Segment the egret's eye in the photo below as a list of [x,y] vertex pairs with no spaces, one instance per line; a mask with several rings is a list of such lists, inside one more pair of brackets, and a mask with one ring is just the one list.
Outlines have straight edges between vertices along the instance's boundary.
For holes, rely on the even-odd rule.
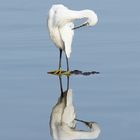
[[92,123],[89,123],[89,128],[92,128]]

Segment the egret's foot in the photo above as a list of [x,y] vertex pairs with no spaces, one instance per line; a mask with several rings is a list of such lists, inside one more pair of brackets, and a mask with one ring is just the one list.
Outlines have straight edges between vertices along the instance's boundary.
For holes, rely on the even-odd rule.
[[62,72],[63,75],[70,76],[71,75],[71,71],[66,71]]
[[63,72],[65,72],[60,69],[59,69],[57,70],[56,70],[48,72],[50,74],[58,75],[62,75]]

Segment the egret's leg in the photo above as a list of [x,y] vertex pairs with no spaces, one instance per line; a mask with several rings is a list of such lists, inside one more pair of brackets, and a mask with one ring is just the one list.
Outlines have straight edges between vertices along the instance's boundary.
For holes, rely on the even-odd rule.
[[67,71],[62,74],[69,76],[70,74],[69,67],[69,63],[68,58],[65,52],[67,66]]
[[59,62],[58,70],[52,71],[47,73],[51,74],[60,75],[62,74],[61,65],[62,53],[62,49],[58,50],[60,51]]
[[67,76],[67,92],[69,89],[69,76]]
[[60,53],[59,62],[59,71],[61,69],[61,65],[62,55],[62,49],[60,49]]
[[58,70],[56,70],[54,74],[59,75],[61,75],[62,71],[61,70],[61,66],[62,54],[62,49],[59,49],[60,53],[59,60],[59,66]]
[[62,78],[60,74],[59,78],[60,86],[61,93],[61,97],[65,96],[64,95],[62,83]]

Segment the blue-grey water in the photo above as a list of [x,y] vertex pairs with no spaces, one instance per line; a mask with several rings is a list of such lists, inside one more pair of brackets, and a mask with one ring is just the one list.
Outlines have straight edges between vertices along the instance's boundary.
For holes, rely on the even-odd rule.
[[[108,0],[104,1],[98,0],[87,0],[89,1],[74,0],[66,1],[62,0],[58,1],[50,0],[0,0],[0,140],[39,140],[51,140],[49,129],[49,120],[52,108],[57,101],[60,91],[58,77],[47,74],[47,71],[53,70],[57,68],[58,60],[58,51],[54,46],[49,37],[46,23],[47,13],[52,4],[57,3],[62,3],[72,9],[78,10],[85,9],[91,9],[95,10],[99,18],[99,22],[97,26],[92,28],[83,28],[76,31],[73,43],[73,51],[70,60],[70,66],[72,70],[77,69],[85,71],[97,70],[101,74],[87,77],[81,76],[72,76],[70,79],[70,86],[73,90],[74,98],[74,103],[76,108],[77,116],[82,119],[95,121],[99,123],[102,131],[98,139],[101,140],[125,140],[140,139],[140,82],[140,15],[139,0],[127,1],[129,0]],[[65,60],[63,60],[63,64],[65,65]]]

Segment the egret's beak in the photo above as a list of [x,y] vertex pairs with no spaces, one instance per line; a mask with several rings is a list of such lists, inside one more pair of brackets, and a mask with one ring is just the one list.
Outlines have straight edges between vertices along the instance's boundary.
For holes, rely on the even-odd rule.
[[74,27],[73,30],[83,27],[88,25],[88,22],[84,23],[81,25]]
[[84,120],[74,119],[77,121],[84,123],[88,126],[89,126],[89,122],[83,121]]

